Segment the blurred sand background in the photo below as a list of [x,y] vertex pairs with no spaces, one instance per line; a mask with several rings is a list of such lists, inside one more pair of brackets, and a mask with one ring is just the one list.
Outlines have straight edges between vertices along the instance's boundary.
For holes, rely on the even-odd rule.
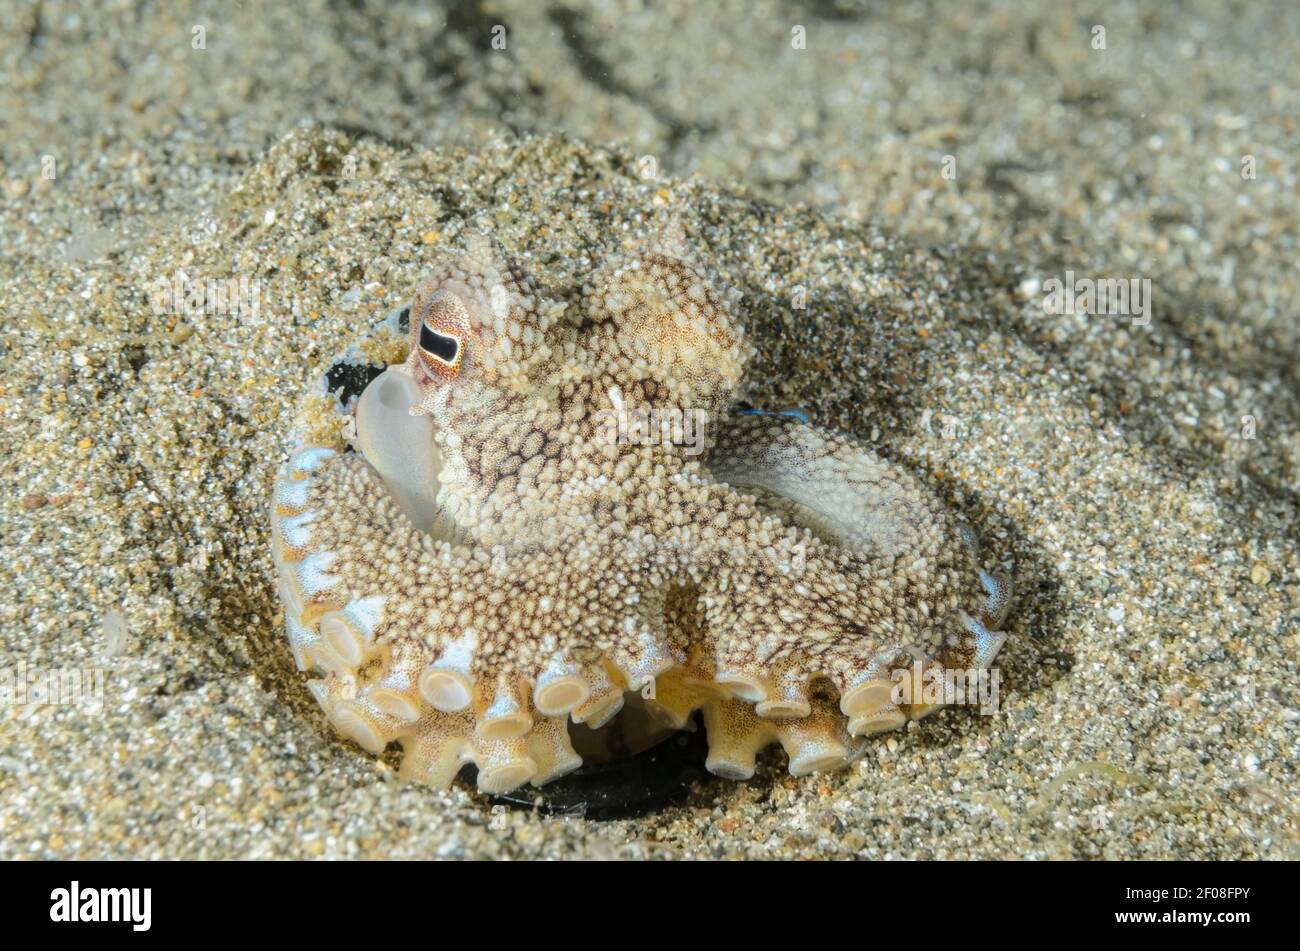
[[[822,3],[80,4],[18,0],[0,6],[0,434],[0,671],[101,670],[104,709],[35,702],[0,705],[0,857],[593,857],[1300,858],[1297,810],[1300,424],[1297,399],[1300,106],[1300,8],[1290,4]],[[853,770],[795,781],[774,752],[751,783],[704,782],[681,803],[638,819],[600,822],[492,807],[463,784],[444,794],[396,782],[392,769],[335,736],[309,698],[279,633],[266,526],[266,496],[293,397],[370,318],[398,304],[463,220],[480,214],[547,286],[562,291],[650,210],[679,215],[697,249],[743,292],[758,350],[748,395],[756,405],[799,406],[926,474],[1014,572],[1019,595],[1002,666],[1002,711],[990,718],[955,709],[880,740]],[[1044,313],[1041,283],[1066,274],[1152,280],[1152,321]],[[255,280],[267,295],[258,314],[155,314],[150,289],[177,276]]]

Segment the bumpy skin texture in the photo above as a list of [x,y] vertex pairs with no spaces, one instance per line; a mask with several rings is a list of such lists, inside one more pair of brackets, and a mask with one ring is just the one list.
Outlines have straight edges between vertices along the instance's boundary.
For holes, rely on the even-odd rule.
[[[682,727],[702,708],[713,772],[740,779],[753,774],[755,753],[773,741],[784,745],[795,775],[843,765],[862,752],[864,738],[932,711],[929,705],[898,703],[892,673],[916,663],[964,668],[987,667],[1002,644],[1007,584],[981,570],[963,528],[916,479],[861,447],[783,415],[732,415],[729,407],[749,353],[733,307],[706,272],[677,251],[650,250],[603,270],[567,302],[545,302],[531,280],[484,237],[471,237],[464,251],[419,287],[409,309],[410,353],[390,370],[414,381],[412,414],[428,413],[436,446],[427,476],[439,513],[434,529],[417,530],[362,451],[350,452],[318,422],[320,399],[309,400],[273,497],[274,544],[291,646],[299,666],[321,674],[310,687],[341,731],[372,752],[401,743],[404,776],[445,787],[467,761],[476,763],[480,788],[495,792],[555,778],[581,763],[568,740],[568,721],[599,727],[617,713],[628,691],[669,726]],[[619,423],[638,410],[701,422],[702,442],[619,438]],[[421,354],[425,326],[457,342],[455,368]]]

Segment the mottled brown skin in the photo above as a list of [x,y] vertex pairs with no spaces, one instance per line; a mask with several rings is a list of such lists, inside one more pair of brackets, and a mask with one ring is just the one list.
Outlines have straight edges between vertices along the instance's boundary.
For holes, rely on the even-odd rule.
[[[702,706],[716,772],[741,778],[752,771],[753,753],[774,739],[787,747],[793,773],[840,765],[861,751],[861,737],[930,711],[893,703],[880,686],[915,657],[950,666],[986,665],[997,648],[1007,592],[985,593],[974,554],[951,515],[909,475],[860,447],[786,417],[726,415],[749,351],[732,308],[700,266],[655,249],[600,272],[567,304],[545,302],[529,277],[484,239],[471,239],[464,254],[422,284],[410,305],[411,351],[402,369],[420,384],[417,411],[431,414],[441,455],[437,501],[458,530],[445,542],[413,529],[359,453],[332,455],[311,472],[303,505],[277,503],[277,519],[309,516],[309,541],[295,547],[278,528],[277,555],[289,587],[308,553],[331,553],[326,585],[307,584],[287,607],[299,663],[327,673],[316,694],[339,726],[372,750],[396,739],[407,749],[406,774],[432,784],[447,784],[462,761],[478,763],[480,785],[492,791],[549,779],[578,764],[562,728],[568,718],[597,725],[619,708],[625,690],[638,690],[667,723],[681,726]],[[704,453],[673,443],[639,444],[616,439],[617,408],[692,413],[703,421]],[[356,662],[341,659],[319,627],[321,617],[375,596],[384,602]],[[438,710],[430,699],[454,706],[420,675],[455,662],[474,699],[463,711]],[[421,350],[425,327],[459,343],[455,370]]]

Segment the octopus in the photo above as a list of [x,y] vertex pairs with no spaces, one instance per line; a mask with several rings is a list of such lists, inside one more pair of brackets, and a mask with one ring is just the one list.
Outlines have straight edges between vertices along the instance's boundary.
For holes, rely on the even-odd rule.
[[471,762],[481,790],[494,794],[553,780],[580,766],[601,735],[619,727],[644,746],[663,731],[704,728],[711,773],[739,781],[753,776],[759,751],[779,742],[794,776],[843,767],[862,755],[871,737],[932,713],[944,702],[903,689],[908,671],[986,670],[1002,645],[1011,590],[1003,576],[983,570],[972,532],[915,477],[848,438],[812,426],[802,412],[756,412],[735,398],[753,351],[738,318],[740,299],[688,249],[649,242],[597,265],[581,284],[550,296],[493,238],[477,232],[465,235],[401,308],[360,336],[302,399],[271,495],[272,546],[290,651],[316,700],[337,730],[374,755],[400,746],[402,777],[443,789]]

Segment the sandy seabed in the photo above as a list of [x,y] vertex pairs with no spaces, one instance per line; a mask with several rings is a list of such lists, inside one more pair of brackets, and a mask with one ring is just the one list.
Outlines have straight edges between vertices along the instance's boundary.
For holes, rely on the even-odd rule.
[[[861,13],[852,3],[614,6],[597,13],[569,3],[396,4],[381,14],[326,1],[211,15],[183,5],[7,3],[0,12],[0,305],[3,309],[0,667],[16,683],[84,671],[82,704],[31,693],[0,706],[0,857],[546,857],[1297,858],[1300,414],[1296,392],[1300,9],[1284,5],[1118,4],[1102,15],[1107,49],[1094,49],[1094,25],[1044,1]],[[281,635],[269,553],[266,498],[295,396],[358,328],[400,303],[465,221],[482,223],[549,288],[567,288],[648,213],[677,217],[698,252],[745,296],[747,328],[759,351],[745,395],[756,405],[797,407],[922,473],[998,552],[1018,588],[995,716],[954,709],[879,739],[850,771],[792,780],[774,751],[751,782],[704,781],[679,803],[636,819],[601,822],[493,807],[464,784],[444,793],[398,782],[391,767],[337,737],[311,701]],[[1151,281],[1151,320],[1045,312],[1044,287],[1066,275]],[[257,290],[249,307],[158,308],[160,288],[234,280]],[[481,39],[506,25],[506,51]]]

